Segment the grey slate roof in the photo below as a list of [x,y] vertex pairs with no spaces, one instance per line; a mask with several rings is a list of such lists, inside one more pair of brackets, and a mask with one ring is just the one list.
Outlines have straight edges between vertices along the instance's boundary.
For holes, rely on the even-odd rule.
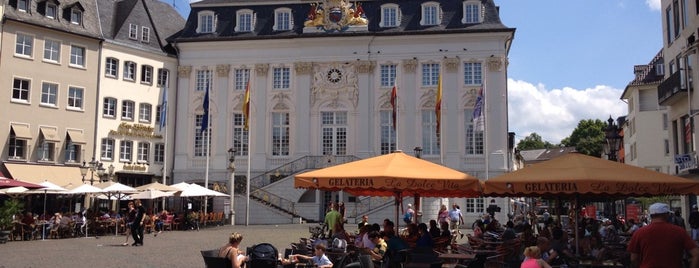
[[[302,37],[311,36],[381,35],[425,34],[451,32],[493,32],[497,31],[514,32],[515,28],[509,28],[501,22],[498,9],[493,0],[480,0],[485,10],[483,23],[471,24],[462,24],[461,20],[463,16],[462,1],[448,0],[428,0],[350,1],[352,3],[361,2],[363,9],[368,20],[368,31],[360,32],[303,33],[304,23],[306,17],[311,8],[312,1],[267,0],[263,2],[251,0],[205,0],[191,4],[191,11],[183,30],[176,38],[178,42],[214,40],[235,40]],[[421,4],[429,1],[435,1],[440,3],[443,12],[441,25],[425,26],[420,25]],[[381,6],[389,3],[398,4],[401,12],[401,23],[398,27],[388,28],[379,27]],[[241,9],[251,9],[256,15],[257,21],[253,32],[234,32],[236,12]],[[274,9],[283,7],[291,8],[294,25],[292,31],[273,31],[274,17]],[[205,10],[215,11],[217,18],[216,33],[197,33],[198,13]]]
[[[184,25],[184,20],[174,8],[167,4],[156,0],[97,0],[100,13],[100,21],[105,39],[112,40],[135,47],[140,49],[165,52],[171,54],[175,54],[175,50],[168,44],[167,38],[180,31]],[[129,39],[129,28],[130,24],[134,24],[138,26],[138,40]],[[146,43],[140,41],[143,26],[150,28],[150,42]]]
[[656,68],[658,63],[662,63],[663,59],[663,53],[661,49],[652,60],[646,65],[638,65],[634,66],[634,73],[636,74],[635,79],[630,82],[627,86],[640,85],[644,85],[649,84],[660,83],[663,79],[663,75],[656,75]]
[[[5,9],[4,10],[4,19],[17,21],[38,26],[97,39],[101,39],[97,14],[97,8],[94,0],[30,0],[30,9],[26,12],[17,9],[18,0],[4,0]],[[72,24],[70,20],[70,8],[76,6],[83,10],[82,25]],[[56,18],[49,18],[45,16],[45,7],[47,2],[51,2],[57,4],[57,13]]]

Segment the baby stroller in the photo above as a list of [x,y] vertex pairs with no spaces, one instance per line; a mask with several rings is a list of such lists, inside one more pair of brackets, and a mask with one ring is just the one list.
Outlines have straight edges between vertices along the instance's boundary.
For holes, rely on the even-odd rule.
[[272,245],[267,243],[262,243],[253,246],[247,249],[248,254],[250,257],[250,261],[248,262],[249,268],[276,268],[278,263],[278,252],[276,248]]

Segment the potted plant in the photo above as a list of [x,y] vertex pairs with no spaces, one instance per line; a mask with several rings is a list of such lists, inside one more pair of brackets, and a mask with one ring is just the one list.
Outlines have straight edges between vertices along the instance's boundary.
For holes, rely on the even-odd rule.
[[13,216],[21,212],[23,208],[23,204],[19,200],[15,199],[7,199],[0,208],[0,243],[5,243],[8,239],[12,229],[13,225]]

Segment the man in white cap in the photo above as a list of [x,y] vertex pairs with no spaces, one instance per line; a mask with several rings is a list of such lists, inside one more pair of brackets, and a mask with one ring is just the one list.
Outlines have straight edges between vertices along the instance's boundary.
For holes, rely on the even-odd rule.
[[662,203],[654,203],[649,208],[649,213],[651,217],[651,224],[642,228],[634,232],[626,250],[630,253],[632,267],[648,268],[653,267],[684,267],[683,262],[683,255],[686,250],[691,256],[691,268],[699,268],[699,249],[696,244],[687,233],[685,229],[668,222],[671,211],[669,205]]

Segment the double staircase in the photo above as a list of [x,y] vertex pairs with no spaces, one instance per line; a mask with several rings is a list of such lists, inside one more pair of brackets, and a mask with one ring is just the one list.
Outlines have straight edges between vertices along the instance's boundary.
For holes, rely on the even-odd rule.
[[[310,221],[301,217],[297,212],[295,206],[295,202],[266,190],[265,187],[295,174],[309,170],[318,169],[359,160],[357,156],[341,155],[333,156],[305,156],[287,163],[258,175],[250,179],[250,199],[256,201],[280,212],[288,215],[293,218],[300,218],[303,220]],[[357,205],[355,211],[349,212],[349,217],[355,217],[358,215],[368,214],[373,210],[384,208],[393,204],[393,200],[380,197],[364,197],[357,200]],[[245,194],[246,184],[246,180],[236,180],[236,194]]]

